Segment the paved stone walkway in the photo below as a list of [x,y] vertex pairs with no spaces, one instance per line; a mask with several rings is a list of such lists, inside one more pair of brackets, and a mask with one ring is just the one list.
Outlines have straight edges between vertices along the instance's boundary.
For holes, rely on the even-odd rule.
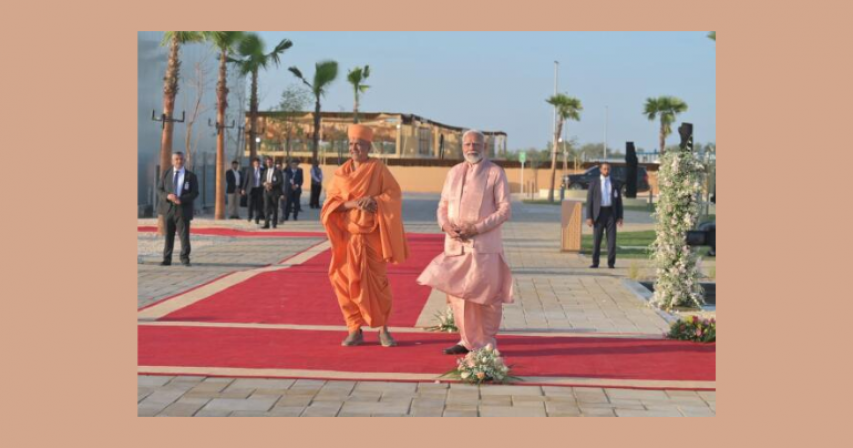
[[415,416],[432,417],[447,416],[466,417],[487,416],[542,417],[650,417],[715,416],[716,392],[672,391],[501,385],[476,386],[457,384],[368,382],[277,379],[243,379],[203,377],[138,376],[138,416],[327,416]]
[[[193,245],[190,267],[182,266],[177,258],[181,244],[176,240],[173,264],[167,267],[159,266],[162,256],[140,256],[138,267],[138,302],[136,306],[141,307],[207,282],[229,272],[260,267],[277,263],[322,241],[320,238],[241,238],[201,236],[190,238]],[[194,243],[196,239],[203,240],[220,240],[213,244],[205,245],[197,248]],[[163,238],[152,235],[143,235],[139,239],[148,239],[155,238],[162,247]]]
[[[369,415],[454,416],[715,416],[715,392],[653,391],[618,389],[490,385],[481,387],[453,384],[254,379],[152,376],[139,376],[138,415],[251,416],[364,416]],[[583,255],[559,253],[559,207],[527,204],[513,202],[513,220],[504,226],[505,249],[515,280],[515,303],[504,307],[503,330],[595,334],[640,334],[658,337],[668,328],[665,320],[654,310],[649,308],[621,283],[627,274],[627,262],[617,262],[618,269],[588,270],[589,259]],[[273,263],[320,241],[315,238],[262,239],[230,238],[225,242],[200,248],[193,256],[194,266],[162,268],[145,263],[139,266],[139,307],[232,270]],[[406,230],[415,233],[438,233],[435,217],[437,195],[407,195],[403,206]],[[277,230],[321,232],[317,210],[305,209],[299,222],[289,222]],[[244,220],[216,222],[204,217],[194,221],[194,226],[227,226],[244,229],[257,228]],[[152,225],[155,220],[140,220],[139,225]]]

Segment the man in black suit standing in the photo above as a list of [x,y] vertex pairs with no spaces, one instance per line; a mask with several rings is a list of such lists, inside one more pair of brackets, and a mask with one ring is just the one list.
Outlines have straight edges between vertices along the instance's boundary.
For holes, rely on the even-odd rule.
[[284,188],[287,189],[287,210],[283,219],[287,221],[292,211],[294,221],[298,220],[298,214],[300,210],[300,200],[303,182],[303,170],[298,167],[298,160],[292,159],[290,163],[290,167],[286,170]]
[[239,164],[235,159],[232,163],[232,168],[226,172],[226,197],[228,201],[228,211],[229,219],[239,219],[239,215],[240,191],[242,187],[242,176],[239,170]]
[[272,227],[276,229],[278,220],[278,210],[281,191],[281,186],[283,181],[281,171],[273,166],[273,158],[266,158],[266,168],[264,172],[263,192],[265,212],[265,222],[264,229],[270,229],[270,220],[272,220]]
[[171,265],[175,234],[177,232],[181,241],[181,249],[180,258],[183,266],[190,266],[190,222],[193,218],[193,202],[199,193],[196,175],[184,167],[184,154],[176,151],[172,156],[173,167],[164,173],[158,188],[160,199],[158,213],[164,216],[164,221],[166,234],[163,260],[159,265],[164,266]]
[[589,186],[586,205],[587,225],[594,228],[594,235],[592,261],[590,268],[598,268],[600,256],[600,247],[605,229],[607,233],[608,265],[611,269],[615,267],[616,251],[616,226],[622,227],[623,221],[623,209],[621,193],[621,185],[609,176],[611,169],[610,164],[605,162],[600,167],[600,176],[592,181]]
[[285,181],[286,171],[283,167],[281,162],[276,162],[275,167],[281,172],[282,176],[282,182],[279,189],[279,204],[280,212],[278,216],[278,223],[280,224],[284,222],[284,218],[287,211],[287,186],[285,185]]
[[263,189],[264,169],[260,165],[260,161],[256,156],[252,161],[252,167],[247,170],[241,193],[243,195],[248,195],[247,201],[248,209],[248,221],[251,222],[254,215],[255,223],[260,225],[263,201]]

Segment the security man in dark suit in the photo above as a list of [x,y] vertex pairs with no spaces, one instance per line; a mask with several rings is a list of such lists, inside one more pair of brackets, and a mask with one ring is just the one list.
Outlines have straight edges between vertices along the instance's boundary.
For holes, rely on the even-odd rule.
[[283,180],[281,171],[273,166],[273,158],[266,158],[266,168],[263,177],[263,192],[265,211],[265,222],[264,229],[270,229],[270,220],[272,220],[272,228],[277,228],[279,202],[281,191],[281,187]]
[[177,230],[181,242],[180,260],[184,266],[190,266],[190,222],[193,218],[193,203],[199,194],[198,182],[196,175],[184,167],[184,154],[176,151],[172,156],[173,167],[164,173],[158,188],[160,196],[158,213],[163,215],[166,233],[163,260],[159,265],[164,266],[171,265],[175,234]]
[[616,253],[616,226],[622,227],[623,221],[623,207],[621,193],[621,185],[609,176],[611,169],[610,164],[605,162],[600,167],[600,176],[592,181],[589,186],[586,205],[587,225],[594,228],[594,235],[592,261],[590,268],[598,268],[600,256],[600,247],[605,229],[607,233],[608,265],[611,269],[615,267]]
[[303,182],[303,170],[298,167],[298,160],[292,159],[290,163],[290,167],[286,169],[283,190],[286,190],[287,200],[287,205],[284,220],[287,221],[292,211],[294,221],[298,220],[298,214],[300,211],[300,200]]
[[282,166],[282,162],[275,162],[275,168],[281,172],[283,181],[280,187],[279,196],[279,207],[280,209],[278,217],[278,223],[280,224],[284,222],[284,217],[287,211],[287,193],[285,183],[285,171]]
[[251,222],[254,216],[255,224],[260,224],[263,206],[263,196],[264,168],[260,166],[260,161],[256,156],[252,161],[252,166],[247,170],[241,193],[243,196],[247,195],[248,215],[248,221]]

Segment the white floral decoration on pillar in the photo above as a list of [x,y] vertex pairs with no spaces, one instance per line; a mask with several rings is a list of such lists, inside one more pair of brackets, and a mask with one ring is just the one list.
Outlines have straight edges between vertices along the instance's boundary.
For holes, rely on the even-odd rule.
[[695,226],[699,213],[696,199],[701,187],[699,183],[704,166],[694,153],[680,148],[667,149],[662,157],[658,173],[659,199],[654,216],[656,220],[656,239],[652,246],[652,259],[656,268],[656,279],[651,304],[666,311],[679,306],[700,306],[704,304],[703,291],[700,282],[701,274],[698,264],[698,253],[686,244],[686,232]]

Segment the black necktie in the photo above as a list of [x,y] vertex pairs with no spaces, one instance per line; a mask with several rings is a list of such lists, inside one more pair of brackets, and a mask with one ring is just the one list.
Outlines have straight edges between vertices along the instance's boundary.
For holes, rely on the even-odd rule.
[[173,193],[177,194],[178,190],[178,177],[179,171],[176,170],[174,173],[173,184]]

